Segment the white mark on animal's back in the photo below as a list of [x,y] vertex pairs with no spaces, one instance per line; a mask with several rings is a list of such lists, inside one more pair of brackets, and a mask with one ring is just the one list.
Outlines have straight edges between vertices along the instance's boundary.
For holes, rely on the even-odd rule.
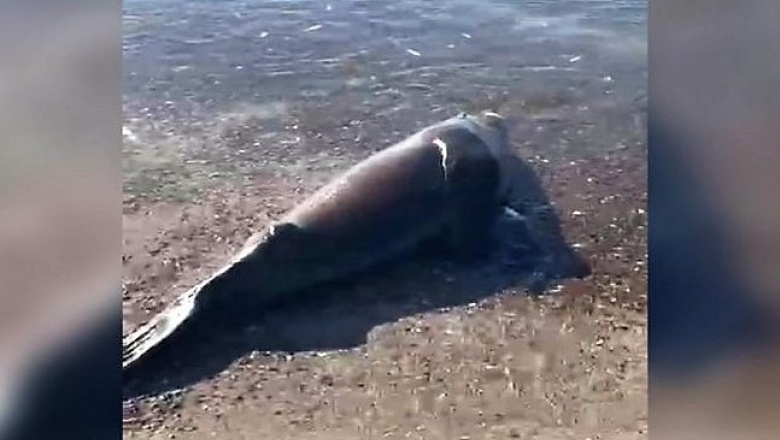
[[442,139],[438,138],[434,138],[432,142],[436,145],[438,149],[441,156],[441,166],[446,180],[447,177],[447,165],[446,165],[448,154],[448,147],[446,143]]
[[508,206],[504,206],[504,214],[508,217],[512,219],[524,221],[527,220],[526,217],[517,212],[516,210]]

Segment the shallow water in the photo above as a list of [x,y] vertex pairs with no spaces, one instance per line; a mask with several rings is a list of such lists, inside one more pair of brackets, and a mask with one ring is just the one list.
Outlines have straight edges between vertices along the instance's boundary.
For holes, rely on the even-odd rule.
[[[318,0],[128,0],[124,2],[125,138],[144,145],[165,143],[193,151],[261,149],[270,163],[332,152],[352,141],[376,145],[358,148],[360,156],[422,126],[463,110],[495,109],[527,122],[518,124],[521,137],[541,149],[570,152],[572,143],[585,146],[575,155],[594,154],[643,143],[646,81],[646,2],[635,0],[545,0],[541,1],[477,0],[422,1]],[[316,138],[330,139],[329,143],[311,141]]]

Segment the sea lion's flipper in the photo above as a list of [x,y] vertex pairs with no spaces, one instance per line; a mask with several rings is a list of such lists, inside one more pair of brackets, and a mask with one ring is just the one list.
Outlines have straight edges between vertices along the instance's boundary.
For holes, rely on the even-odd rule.
[[283,262],[297,257],[301,241],[308,239],[298,227],[289,223],[279,223],[270,227],[262,233],[251,237],[244,246],[228,263],[206,280],[179,296],[173,303],[123,340],[123,368],[126,368],[157,347],[172,340],[193,325],[194,321],[203,319],[218,320],[225,317],[232,319],[243,313],[254,311],[260,307],[276,299],[261,295],[263,286],[261,281],[270,269],[261,265],[260,261],[270,261]]
[[123,339],[123,357],[122,364],[125,369],[176,332],[181,330],[196,313],[198,308],[197,295],[202,285],[194,288],[182,295],[172,304],[162,312],[156,315],[149,321]]
[[550,204],[545,205],[525,206],[526,210],[522,215],[527,219],[528,229],[533,235],[534,242],[538,243],[543,255],[536,269],[534,285],[538,286],[537,290],[543,290],[550,281],[568,278],[583,278],[591,274],[589,263],[571,247],[565,240],[555,208]]
[[537,242],[537,238],[531,229],[527,218],[513,210],[512,208],[504,206],[499,217],[500,246],[499,259],[498,263],[508,269],[526,269],[538,266],[540,258],[544,257],[545,253],[543,247]]
[[442,133],[433,141],[441,151],[446,183],[447,202],[450,212],[445,229],[445,236],[456,257],[464,261],[472,261],[485,256],[489,253],[494,243],[494,226],[500,205],[497,191],[500,185],[500,171],[497,161],[484,141],[466,128],[453,128]]
[[547,196],[537,175],[531,167],[518,158],[505,158],[512,179],[507,192],[502,198],[502,204],[523,218],[532,237],[532,241],[538,244],[541,254],[531,281],[531,290],[541,292],[552,280],[568,278],[583,278],[591,274],[589,263],[569,245],[562,230],[560,220],[555,208]]

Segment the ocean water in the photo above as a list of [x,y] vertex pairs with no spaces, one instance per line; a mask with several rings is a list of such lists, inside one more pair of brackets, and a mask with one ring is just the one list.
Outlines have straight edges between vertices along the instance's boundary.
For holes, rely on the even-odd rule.
[[[285,144],[291,158],[323,154],[341,137],[340,127],[364,124],[366,135],[356,134],[354,140],[378,144],[364,147],[360,155],[428,123],[460,111],[490,108],[530,121],[518,129],[538,147],[565,141],[566,147],[550,149],[572,155],[572,145],[582,145],[574,155],[594,154],[644,143],[647,64],[646,1],[631,0],[559,0],[525,1],[503,0],[394,1],[364,0],[129,0],[124,2],[124,85],[125,139],[140,145],[171,145],[192,150],[251,149],[277,151]],[[226,140],[229,131],[249,145]],[[313,138],[332,139],[331,144],[311,142]],[[544,131],[532,126],[545,124]]]

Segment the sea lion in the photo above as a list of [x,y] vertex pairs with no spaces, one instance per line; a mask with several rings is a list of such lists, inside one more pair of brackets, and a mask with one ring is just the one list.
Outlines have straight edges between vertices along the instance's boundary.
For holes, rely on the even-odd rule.
[[[240,252],[213,275],[177,298],[169,307],[123,340],[123,368],[127,369],[152,350],[182,331],[197,317],[243,313],[267,306],[298,290],[323,282],[349,277],[383,262],[405,255],[427,240],[437,239],[460,260],[471,261],[487,254],[490,248],[495,223],[506,211],[514,221],[531,224],[521,203],[519,211],[507,204],[510,182],[506,159],[512,155],[506,122],[500,114],[486,112],[479,115],[461,114],[430,126],[358,163],[260,233],[250,238]],[[529,230],[525,235],[541,249],[545,249],[546,238]],[[547,267],[540,277],[545,279],[552,271]]]

